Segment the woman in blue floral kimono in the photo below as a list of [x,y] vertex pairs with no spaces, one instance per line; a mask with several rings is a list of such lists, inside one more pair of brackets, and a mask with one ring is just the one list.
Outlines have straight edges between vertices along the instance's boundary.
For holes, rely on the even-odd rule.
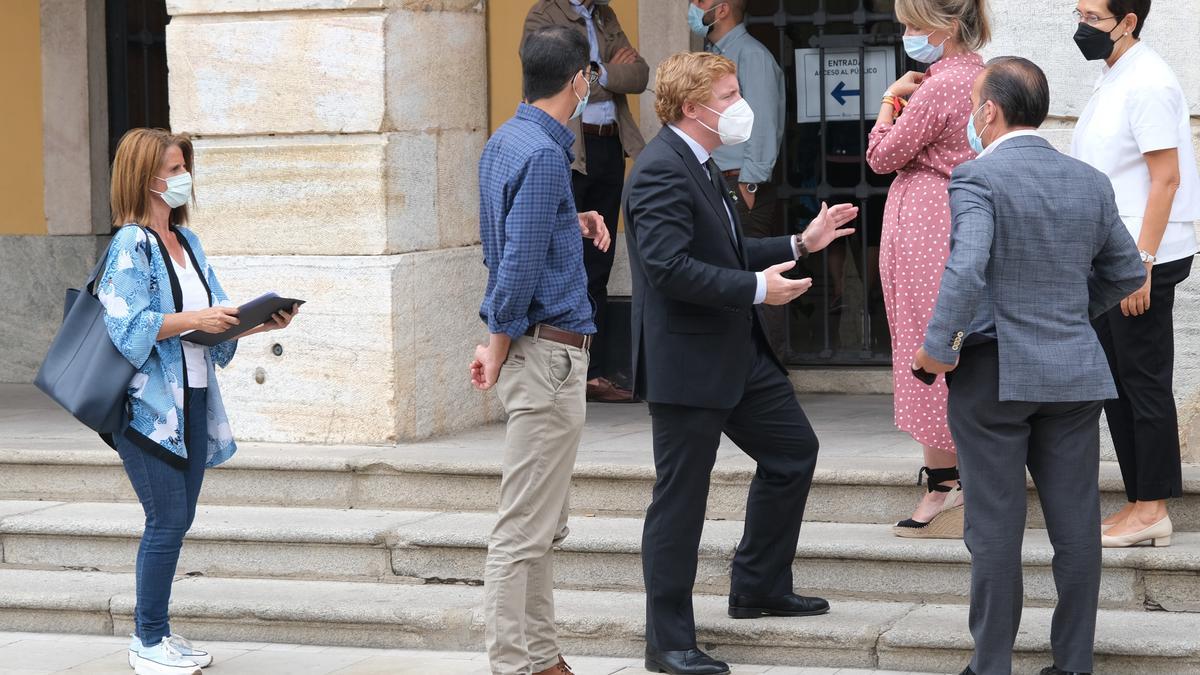
[[[105,321],[112,341],[137,370],[128,388],[128,422],[115,437],[115,445],[147,518],[136,561],[136,630],[129,648],[129,663],[138,675],[198,675],[213,657],[171,632],[167,615],[170,592],[183,539],[193,521],[205,469],[230,459],[236,448],[219,392],[213,366],[226,367],[237,349],[234,339],[208,348],[179,338],[192,331],[219,333],[238,323],[237,309],[223,306],[229,302],[195,234],[185,227],[192,193],[193,148],[189,137],[155,129],[133,129],[120,140],[112,168],[111,205],[116,231],[96,293],[105,309]],[[294,307],[244,335],[287,327],[298,308]]]

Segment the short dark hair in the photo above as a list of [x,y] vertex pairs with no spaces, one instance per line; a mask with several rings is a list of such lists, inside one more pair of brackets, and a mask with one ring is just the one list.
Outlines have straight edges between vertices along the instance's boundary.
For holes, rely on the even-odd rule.
[[1049,111],[1049,86],[1044,72],[1034,63],[1024,58],[1013,56],[1002,56],[990,60],[987,64],[980,94],[981,102],[990,100],[1001,109],[1007,124],[1011,127],[1025,126],[1038,128],[1045,120]]
[[748,0],[726,0],[726,1],[730,8],[731,13],[735,21],[740,22],[744,21],[747,13],[747,8]]
[[1151,5],[1151,0],[1107,0],[1107,4],[1110,14],[1114,16],[1118,21],[1122,20],[1130,13],[1135,14],[1137,18],[1137,25],[1132,34],[1135,39],[1139,38],[1146,19],[1150,11]]
[[520,49],[523,75],[523,92],[525,101],[530,103],[557,95],[576,74],[588,65],[589,47],[586,37],[575,29],[564,26],[550,26],[538,30],[526,37]]

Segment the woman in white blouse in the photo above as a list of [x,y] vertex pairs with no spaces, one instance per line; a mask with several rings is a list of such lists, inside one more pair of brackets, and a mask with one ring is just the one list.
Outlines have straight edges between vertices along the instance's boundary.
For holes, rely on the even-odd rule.
[[1079,24],[1074,40],[1087,60],[1104,60],[1106,64],[1075,130],[1071,154],[1106,173],[1112,182],[1121,217],[1138,246],[1148,271],[1145,285],[1094,323],[1116,380],[1119,398],[1106,402],[1105,410],[1126,488],[1128,505],[1103,521],[1105,547],[1123,547],[1149,542],[1158,546],[1170,545],[1172,527],[1165,500],[1182,496],[1181,462],[1176,408],[1172,390],[1174,330],[1173,313],[1175,286],[1189,276],[1197,245],[1195,221],[1200,220],[1200,184],[1191,134],[1188,105],[1176,76],[1160,56],[1139,40],[1152,0],[1079,0],[1075,13]]

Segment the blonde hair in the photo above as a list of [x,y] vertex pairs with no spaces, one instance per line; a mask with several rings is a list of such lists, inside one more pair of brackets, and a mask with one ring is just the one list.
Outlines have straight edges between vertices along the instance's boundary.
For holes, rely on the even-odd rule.
[[952,31],[957,23],[955,36],[961,44],[971,51],[979,51],[991,41],[991,31],[986,0],[896,0],[895,11],[897,18],[907,26],[929,30],[947,30]]
[[660,122],[664,125],[678,121],[683,115],[682,108],[686,102],[702,103],[712,97],[714,83],[722,77],[736,73],[736,65],[726,57],[706,52],[680,52],[669,57],[660,63],[656,71],[655,93],[656,91],[655,110]]
[[[125,133],[118,144],[113,162],[110,195],[110,203],[114,226],[118,227],[130,223],[149,224],[151,217],[151,202],[147,190],[158,175],[162,160],[168,148],[174,146],[179,147],[183,155],[185,167],[190,173],[193,169],[193,147],[190,138],[183,134],[175,134],[163,129],[135,128]],[[170,225],[185,225],[188,219],[188,205],[173,208],[169,218]]]

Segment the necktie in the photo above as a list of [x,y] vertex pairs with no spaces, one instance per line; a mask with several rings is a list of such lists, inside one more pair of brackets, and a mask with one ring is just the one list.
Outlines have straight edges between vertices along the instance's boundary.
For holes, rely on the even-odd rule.
[[710,182],[717,193],[718,199],[723,206],[726,213],[727,219],[736,248],[738,244],[738,239],[733,219],[732,210],[726,196],[729,190],[715,163],[711,159],[705,163],[705,166],[710,178]]

